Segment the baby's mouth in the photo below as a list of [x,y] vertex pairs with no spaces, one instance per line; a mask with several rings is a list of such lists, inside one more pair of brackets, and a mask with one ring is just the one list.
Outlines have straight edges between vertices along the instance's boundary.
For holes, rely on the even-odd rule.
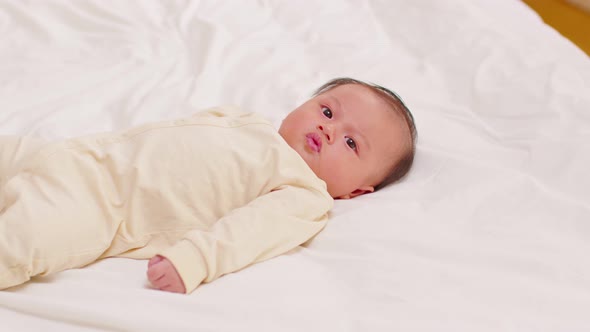
[[307,145],[311,150],[317,153],[319,153],[322,147],[322,141],[320,135],[316,133],[310,133],[305,136]]

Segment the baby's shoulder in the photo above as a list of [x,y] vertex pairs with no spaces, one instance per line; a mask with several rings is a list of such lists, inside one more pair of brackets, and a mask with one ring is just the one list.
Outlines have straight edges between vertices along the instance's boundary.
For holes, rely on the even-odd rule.
[[234,127],[250,124],[266,124],[271,125],[269,120],[257,113],[245,110],[236,106],[230,105],[224,106],[212,107],[198,111],[191,116],[187,121],[198,121],[212,122],[221,124],[222,123],[229,126]]
[[224,106],[220,106],[203,109],[196,112],[192,115],[193,118],[204,117],[245,117],[258,116],[256,113],[247,111],[237,106],[233,105],[226,105]]

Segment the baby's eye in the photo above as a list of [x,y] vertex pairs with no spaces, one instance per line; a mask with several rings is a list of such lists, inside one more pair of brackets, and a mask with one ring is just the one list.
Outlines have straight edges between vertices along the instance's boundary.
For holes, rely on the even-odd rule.
[[332,116],[332,111],[327,107],[322,107],[322,112],[327,118],[331,119],[333,115]]
[[346,141],[346,144],[352,149],[356,151],[357,147],[355,142],[352,138],[348,137],[345,137]]

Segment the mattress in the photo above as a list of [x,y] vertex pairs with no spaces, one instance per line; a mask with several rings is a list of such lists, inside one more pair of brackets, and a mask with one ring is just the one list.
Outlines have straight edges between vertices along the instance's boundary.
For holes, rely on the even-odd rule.
[[29,135],[51,140],[120,129],[152,121],[184,117],[209,106],[230,105],[261,113],[277,125],[289,111],[308,99],[313,90],[331,78],[347,76],[383,85],[399,93],[415,116],[419,137],[414,168],[401,182],[371,194],[335,203],[328,226],[314,239],[288,253],[203,285],[189,296],[151,290],[145,275],[147,261],[109,258],[83,268],[37,278],[24,285],[0,292],[0,325],[3,331],[572,331],[590,331],[590,171],[590,58],[551,28],[523,3],[515,0],[466,0],[216,1],[0,0],[0,135]]

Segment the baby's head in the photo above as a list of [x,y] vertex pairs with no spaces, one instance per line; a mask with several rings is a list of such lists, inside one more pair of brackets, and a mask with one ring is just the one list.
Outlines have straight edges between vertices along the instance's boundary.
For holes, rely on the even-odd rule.
[[371,84],[348,78],[339,78],[326,83],[317,90],[313,97],[290,113],[282,122],[279,132],[289,145],[300,154],[317,176],[326,182],[329,193],[335,198],[350,198],[372,192],[377,188],[395,182],[403,177],[409,170],[413,162],[415,152],[416,130],[413,117],[400,98],[394,93],[380,86]]

